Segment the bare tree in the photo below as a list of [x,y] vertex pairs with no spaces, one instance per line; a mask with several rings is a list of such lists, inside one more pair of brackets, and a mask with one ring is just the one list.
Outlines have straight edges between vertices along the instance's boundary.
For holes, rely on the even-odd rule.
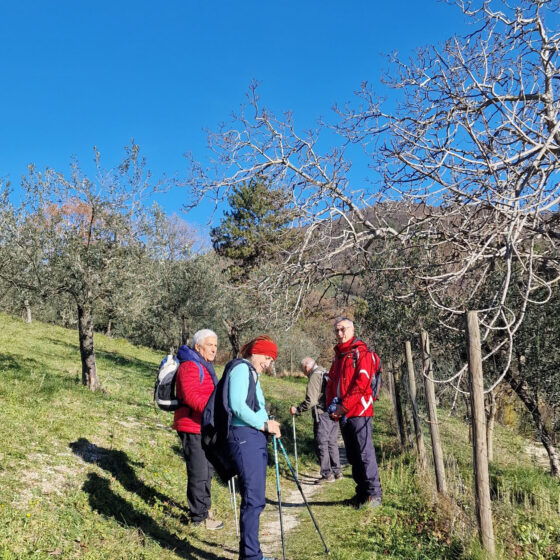
[[[187,207],[194,207],[203,198],[211,198],[217,203],[224,201],[230,193],[253,180],[265,181],[284,193],[285,207],[291,221],[286,228],[278,232],[278,249],[274,265],[264,275],[262,270],[246,283],[258,287],[261,294],[268,294],[276,306],[288,304],[296,317],[306,296],[318,281],[348,272],[346,258],[356,252],[367,254],[365,247],[372,238],[388,234],[397,235],[395,230],[385,225],[374,224],[365,210],[376,198],[351,189],[347,176],[349,165],[344,158],[344,149],[338,149],[321,156],[316,149],[319,131],[310,131],[304,135],[299,135],[289,112],[279,119],[258,104],[257,85],[253,83],[248,94],[248,104],[234,115],[231,127],[223,126],[218,132],[209,134],[209,143],[214,155],[213,167],[204,168],[191,159],[191,175],[188,180],[192,197]],[[294,227],[302,233],[293,237]]]
[[[511,364],[514,337],[524,319],[528,305],[547,302],[560,278],[558,257],[560,182],[560,33],[549,23],[559,7],[558,0],[523,0],[512,7],[500,0],[481,2],[455,1],[474,27],[471,35],[454,37],[442,45],[420,48],[409,61],[392,54],[384,83],[394,89],[390,107],[364,82],[355,101],[336,107],[333,123],[321,122],[314,131],[298,132],[290,112],[278,117],[261,106],[255,85],[249,91],[248,104],[232,117],[232,122],[208,137],[215,158],[208,169],[191,161],[192,205],[205,196],[220,202],[233,188],[258,176],[284,191],[285,199],[292,210],[292,226],[303,231],[298,243],[284,245],[274,273],[258,276],[258,288],[272,294],[289,293],[296,314],[309,291],[329,279],[361,273],[370,263],[373,250],[378,263],[385,253],[398,251],[402,262],[386,268],[398,268],[412,280],[400,298],[423,289],[446,327],[457,329],[465,310],[478,311],[486,353],[483,361],[499,352],[506,355],[503,369],[485,384],[490,392],[502,381]],[[348,152],[358,145],[371,157],[372,178],[368,188],[350,185]],[[464,386],[465,368],[445,381]],[[330,152],[319,149],[334,138]]]
[[422,48],[409,63],[392,56],[392,73],[386,76],[387,83],[400,92],[400,106],[391,114],[385,114],[367,86],[359,93],[362,103],[359,110],[341,109],[342,122],[338,128],[351,141],[378,148],[371,154],[377,170],[383,174],[386,195],[418,206],[408,222],[406,245],[409,250],[421,249],[425,257],[413,273],[422,281],[434,305],[456,318],[467,309],[479,309],[484,329],[483,337],[486,341],[493,332],[502,331],[493,350],[504,346],[508,352],[507,365],[490,390],[502,379],[511,359],[512,339],[521,324],[528,304],[547,302],[560,276],[557,255],[560,152],[560,111],[559,64],[560,33],[549,30],[547,22],[559,5],[553,1],[523,1],[514,9],[504,3],[484,2],[478,9],[472,2],[457,3],[478,27],[467,38],[453,38],[442,46]]
[[[208,194],[218,199],[235,187],[259,175],[285,191],[285,196],[294,209],[292,226],[304,229],[303,241],[285,250],[281,280],[296,282],[302,291],[315,279],[349,272],[348,257],[356,267],[366,258],[372,239],[397,238],[409,252],[421,249],[425,257],[411,271],[424,284],[435,306],[458,316],[468,307],[482,311],[487,336],[492,329],[501,328],[511,337],[521,323],[526,306],[543,287],[547,294],[560,277],[555,255],[555,240],[560,237],[557,213],[560,128],[558,90],[560,34],[549,31],[546,19],[559,3],[552,1],[524,1],[515,9],[494,10],[490,1],[477,8],[472,3],[457,3],[478,27],[468,37],[451,39],[443,45],[421,48],[408,63],[390,56],[392,73],[386,76],[387,83],[397,91],[399,102],[395,110],[386,113],[366,83],[362,86],[357,107],[350,104],[336,110],[341,119],[332,128],[342,136],[339,145],[322,156],[317,149],[320,129],[299,135],[289,112],[279,119],[260,106],[255,85],[250,89],[248,106],[235,115],[232,124],[209,136],[216,166],[211,171],[193,163],[190,181],[195,202]],[[377,185],[367,190],[350,187],[345,150],[348,142],[359,143],[371,154]],[[513,289],[524,295],[517,309],[509,308],[508,296]]]

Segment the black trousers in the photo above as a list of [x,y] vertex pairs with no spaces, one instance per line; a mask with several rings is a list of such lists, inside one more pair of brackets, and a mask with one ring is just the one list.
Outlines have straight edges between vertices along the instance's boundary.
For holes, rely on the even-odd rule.
[[186,494],[192,522],[200,522],[208,517],[208,512],[211,506],[211,498],[210,494],[213,471],[211,464],[207,460],[201,445],[201,435],[197,434],[182,432],[177,432],[181,441],[184,456],[186,464],[187,476],[187,490]]

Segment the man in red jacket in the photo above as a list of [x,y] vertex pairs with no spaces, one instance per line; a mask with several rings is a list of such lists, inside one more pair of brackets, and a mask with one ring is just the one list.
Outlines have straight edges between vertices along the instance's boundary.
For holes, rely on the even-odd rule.
[[335,321],[335,333],[338,343],[334,348],[335,356],[329,372],[329,380],[327,384],[327,404],[330,405],[337,396],[338,400],[335,409],[331,414],[332,418],[340,421],[342,434],[348,460],[352,468],[352,475],[356,484],[356,495],[350,500],[351,504],[357,507],[364,505],[375,507],[381,505],[382,490],[380,484],[378,468],[372,438],[373,397],[371,385],[371,379],[375,372],[372,356],[365,343],[355,337],[353,322],[345,317]]
[[175,412],[173,427],[180,437],[187,470],[187,499],[190,511],[191,522],[196,525],[202,525],[211,530],[223,529],[224,524],[220,521],[214,519],[210,511],[211,503],[210,493],[213,470],[205,455],[201,445],[201,423],[202,413],[211,394],[217,384],[217,378],[212,364],[217,352],[217,335],[207,328],[196,332],[193,337],[193,348],[181,346],[176,354],[180,364],[176,377],[176,395],[181,405]]

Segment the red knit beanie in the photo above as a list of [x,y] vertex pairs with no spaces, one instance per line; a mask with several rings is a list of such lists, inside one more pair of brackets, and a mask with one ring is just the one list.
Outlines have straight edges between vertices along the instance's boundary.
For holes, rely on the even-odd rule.
[[271,340],[267,338],[257,338],[252,342],[250,349],[250,354],[258,354],[268,356],[275,360],[277,356],[277,345]]

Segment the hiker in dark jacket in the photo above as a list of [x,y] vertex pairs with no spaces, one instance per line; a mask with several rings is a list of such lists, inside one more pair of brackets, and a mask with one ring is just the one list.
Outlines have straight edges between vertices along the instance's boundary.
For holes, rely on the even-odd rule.
[[299,415],[311,409],[314,425],[314,438],[317,456],[320,466],[320,477],[315,484],[321,484],[325,482],[332,482],[343,477],[341,470],[338,445],[338,422],[332,419],[327,411],[325,390],[328,377],[325,369],[317,365],[314,359],[307,357],[301,361],[301,371],[309,378],[306,390],[305,399],[297,406],[290,406],[291,415]]
[[277,421],[269,419],[265,406],[265,402],[259,380],[259,376],[270,367],[277,354],[277,346],[269,336],[263,334],[243,346],[240,352],[243,361],[237,360],[233,368],[229,370],[229,404],[232,414],[228,437],[228,448],[239,478],[239,488],[242,499],[240,510],[240,533],[239,560],[268,560],[263,557],[258,536],[260,515],[265,506],[265,493],[266,471],[268,457],[266,433],[280,437],[280,426]]
[[354,336],[354,324],[348,317],[335,320],[335,334],[338,344],[334,347],[335,356],[329,372],[329,379],[327,384],[326,399],[329,406],[337,399],[335,409],[330,415],[333,419],[341,422],[341,430],[348,460],[352,467],[352,475],[356,484],[356,494],[348,503],[357,507],[363,506],[376,507],[381,505],[382,494],[376,457],[372,439],[373,396],[371,381],[376,372],[372,356],[365,343]]
[[208,328],[196,332],[193,337],[193,348],[181,346],[176,354],[180,364],[176,377],[176,395],[181,405],[175,412],[173,427],[179,435],[186,464],[187,476],[187,497],[190,513],[191,522],[196,525],[201,525],[210,530],[222,529],[224,525],[221,521],[214,519],[210,509],[211,505],[211,482],[213,470],[205,455],[201,445],[201,420],[202,412],[217,383],[217,378],[212,363],[217,353],[217,335]]

